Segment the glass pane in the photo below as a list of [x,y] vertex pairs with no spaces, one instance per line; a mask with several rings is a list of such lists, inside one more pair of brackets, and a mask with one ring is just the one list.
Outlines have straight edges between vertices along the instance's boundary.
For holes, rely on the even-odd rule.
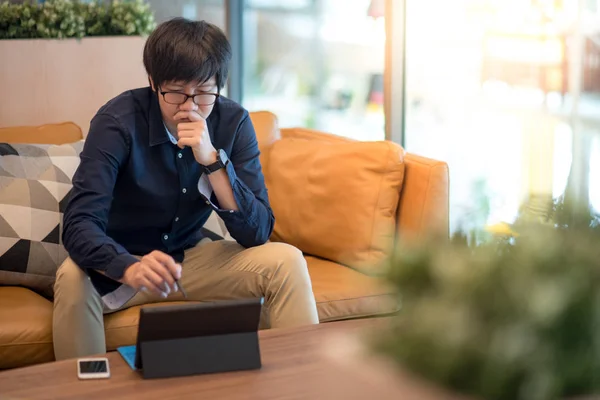
[[151,6],[158,24],[174,17],[182,17],[193,20],[205,20],[218,26],[225,31],[225,11],[224,0],[147,0]]
[[267,110],[276,113],[282,126],[301,126],[313,128],[361,140],[380,140],[384,138],[383,81],[385,30],[382,10],[372,6],[371,0],[325,0],[284,2],[263,0],[251,0],[245,12],[244,53],[244,94],[243,105],[250,110]]
[[286,9],[305,9],[311,7],[312,0],[288,0],[284,1],[278,0],[246,0],[246,4],[251,7],[256,8],[262,8],[260,7],[275,9],[279,8]]
[[406,77],[405,144],[408,151],[448,161],[451,175],[451,227],[481,228],[501,222],[512,223],[518,215],[529,215],[533,218],[541,218],[548,213],[552,201],[565,193],[567,181],[579,196],[589,196],[600,211],[600,189],[591,175],[598,169],[598,144],[590,139],[600,132],[600,16],[597,0],[590,0],[582,11],[577,7],[585,2],[561,0],[406,0]]

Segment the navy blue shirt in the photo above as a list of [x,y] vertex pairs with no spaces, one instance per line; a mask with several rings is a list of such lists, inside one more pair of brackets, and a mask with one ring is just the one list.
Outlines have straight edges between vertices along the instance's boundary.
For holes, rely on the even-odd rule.
[[[91,270],[104,271],[107,276],[115,280],[122,278],[126,268],[138,261],[133,255],[142,256],[156,249],[169,254],[178,262],[183,262],[184,250],[195,246],[202,238],[201,229],[213,210],[223,219],[232,237],[243,246],[250,247],[265,243],[272,233],[274,220],[262,174],[256,135],[247,111],[235,102],[220,96],[206,122],[214,148],[225,150],[230,160],[226,169],[239,211],[221,210],[214,194],[203,195],[198,187],[201,180],[207,181],[202,168],[195,160],[191,149],[187,146],[182,150],[171,142],[161,116],[157,95],[148,87],[128,91],[111,100],[99,110],[91,122],[90,129],[80,156],[81,162],[73,178],[73,189],[64,216],[63,244],[73,261],[87,272]],[[100,280],[108,280],[100,274],[90,274],[97,288]]]

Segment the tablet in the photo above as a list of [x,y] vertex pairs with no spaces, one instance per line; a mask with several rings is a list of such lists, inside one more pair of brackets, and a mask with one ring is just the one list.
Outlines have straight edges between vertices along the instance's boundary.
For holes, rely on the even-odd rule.
[[189,303],[156,307],[141,307],[140,312],[138,334],[136,344],[135,367],[143,370],[140,347],[140,342],[192,338],[197,337],[241,333],[257,332],[259,324],[263,298],[251,298],[247,299],[230,300],[202,303]]

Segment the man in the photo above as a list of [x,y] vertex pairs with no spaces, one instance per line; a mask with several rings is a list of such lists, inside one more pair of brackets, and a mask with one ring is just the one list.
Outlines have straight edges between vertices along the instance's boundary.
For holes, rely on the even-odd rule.
[[[204,301],[264,296],[267,318],[261,318],[261,326],[284,327],[318,323],[317,311],[305,262],[300,251],[284,243],[266,243],[272,231],[274,222],[261,169],[255,132],[247,111],[234,102],[219,95],[226,81],[231,48],[223,32],[212,24],[178,18],[161,24],[149,37],[145,46],[143,59],[151,87],[126,91],[103,106],[92,120],[81,157],[81,163],[73,178],[73,190],[64,217],[63,243],[70,256],[58,270],[55,288],[53,331],[55,355],[58,360],[106,352],[102,314],[149,302],[183,300],[182,288],[189,300]],[[222,218],[235,242],[203,240],[200,230],[213,210]]]

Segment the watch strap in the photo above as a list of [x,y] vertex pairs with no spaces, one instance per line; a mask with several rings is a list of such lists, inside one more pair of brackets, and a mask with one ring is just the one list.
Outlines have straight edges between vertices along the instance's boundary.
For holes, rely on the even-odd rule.
[[228,160],[225,154],[225,160],[222,159],[222,155],[224,152],[223,150],[219,150],[217,153],[217,161],[209,165],[205,166],[204,165],[204,169],[207,175],[208,175],[221,169],[226,167],[227,162]]

